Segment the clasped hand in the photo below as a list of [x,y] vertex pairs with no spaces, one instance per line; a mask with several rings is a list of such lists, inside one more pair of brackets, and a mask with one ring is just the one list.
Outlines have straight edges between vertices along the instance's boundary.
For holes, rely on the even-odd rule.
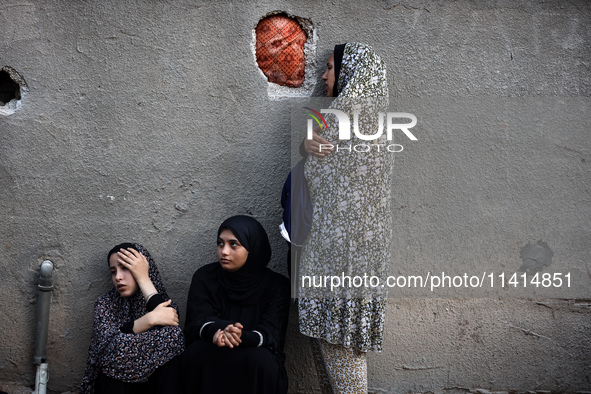
[[213,343],[220,347],[226,346],[230,348],[237,346],[242,342],[241,337],[243,327],[241,323],[237,322],[236,323],[229,325],[223,330],[219,329],[214,335],[213,339]]

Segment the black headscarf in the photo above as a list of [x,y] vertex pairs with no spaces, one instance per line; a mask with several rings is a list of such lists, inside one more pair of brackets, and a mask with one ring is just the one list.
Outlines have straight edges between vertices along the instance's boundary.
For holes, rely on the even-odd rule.
[[266,280],[268,277],[266,267],[271,258],[271,249],[268,237],[262,225],[255,219],[249,216],[239,215],[225,220],[220,226],[217,233],[218,237],[224,229],[230,230],[237,239],[246,249],[249,252],[246,263],[241,268],[236,271],[232,272],[220,269],[219,274],[220,285],[232,300],[245,304],[257,303],[260,295],[266,286]]
[[337,97],[339,93],[338,88],[338,80],[339,76],[345,48],[346,44],[340,44],[335,46],[334,51],[334,65],[335,79],[333,87],[333,92],[332,97]]

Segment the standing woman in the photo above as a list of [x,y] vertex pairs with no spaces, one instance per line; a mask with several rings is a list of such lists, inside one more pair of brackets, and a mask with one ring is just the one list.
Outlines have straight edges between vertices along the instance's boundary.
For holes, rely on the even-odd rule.
[[80,393],[136,394],[143,393],[172,393],[174,382],[170,360],[184,351],[184,339],[179,323],[177,308],[168,297],[157,268],[149,252],[140,244],[123,243],[114,247],[109,253],[107,259],[114,288],[95,302],[93,330],[85,372],[80,389]]
[[[300,277],[365,276],[377,276],[384,280],[390,258],[389,246],[391,238],[390,181],[393,154],[384,149],[388,142],[385,133],[377,140],[362,140],[351,130],[351,140],[338,140],[339,125],[333,114],[326,114],[328,129],[318,130],[313,139],[305,141],[304,148],[309,155],[304,169],[314,208],[312,226],[301,255]],[[367,287],[350,287],[345,285],[337,289],[300,289],[299,310],[300,332],[312,338],[312,349],[323,393],[367,393],[367,374],[366,351],[381,351],[385,318],[386,294]],[[379,129],[379,112],[385,112],[388,105],[388,91],[385,65],[371,47],[356,42],[336,46],[329,59],[324,78],[328,97],[335,97],[330,107],[347,113],[351,120],[351,129],[355,128],[354,113],[358,113],[357,125],[360,134],[368,136],[377,134]],[[319,144],[331,144],[340,146],[338,150],[319,152]],[[382,144],[381,150],[377,149],[376,144]]]
[[248,216],[234,216],[224,221],[219,228],[217,236],[217,256],[219,261],[199,268],[193,276],[188,297],[185,330],[188,346],[183,358],[183,371],[186,393],[226,393],[279,394],[287,392],[287,377],[284,365],[285,356],[283,352],[290,299],[289,279],[266,268],[271,258],[271,249],[266,232],[258,221]]

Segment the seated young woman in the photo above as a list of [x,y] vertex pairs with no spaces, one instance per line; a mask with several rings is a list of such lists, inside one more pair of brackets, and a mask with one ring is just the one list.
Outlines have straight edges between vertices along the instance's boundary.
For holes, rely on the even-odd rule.
[[217,256],[219,261],[199,268],[193,276],[188,297],[185,330],[188,347],[183,356],[183,374],[186,393],[287,393],[287,378],[284,366],[285,354],[283,353],[290,300],[290,283],[287,278],[266,268],[271,258],[271,249],[266,232],[258,221],[248,216],[234,216],[224,221],[219,228],[217,236]]
[[148,251],[139,244],[124,243],[114,247],[108,254],[107,259],[114,288],[95,302],[93,331],[85,373],[79,393],[123,393],[127,394],[144,393],[164,393],[174,389],[175,378],[170,378],[171,360],[184,351],[184,337],[179,325],[177,308],[167,295],[158,270]]

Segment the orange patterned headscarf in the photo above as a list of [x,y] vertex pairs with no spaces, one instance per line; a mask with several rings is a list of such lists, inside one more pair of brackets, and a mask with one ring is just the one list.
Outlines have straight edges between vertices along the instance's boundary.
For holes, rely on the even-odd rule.
[[265,18],[259,22],[256,28],[256,51],[257,63],[270,82],[291,87],[300,87],[304,81],[305,68],[304,45],[307,39],[307,35],[297,21],[283,14],[278,14]]

